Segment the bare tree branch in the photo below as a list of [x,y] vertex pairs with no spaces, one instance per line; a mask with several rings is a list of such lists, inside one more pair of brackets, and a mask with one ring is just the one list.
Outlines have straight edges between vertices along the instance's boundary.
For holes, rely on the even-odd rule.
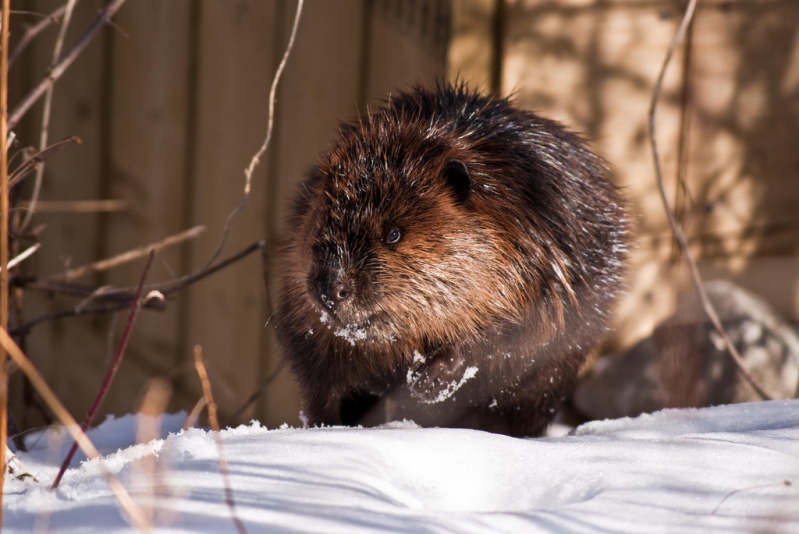
[[63,15],[67,5],[62,5],[50,14],[34,25],[27,28],[23,36],[9,57],[9,69],[12,67],[18,58],[36,38],[39,34],[52,25],[60,23],[58,19]]
[[[127,200],[121,199],[101,199],[97,200],[82,200],[62,201],[54,200],[38,201],[36,210],[40,213],[81,213],[118,212],[127,210],[131,204]],[[25,202],[21,202],[19,206],[22,209],[26,209],[30,206]]]
[[[33,190],[30,201],[30,206],[18,228],[19,233],[24,232],[36,211],[36,207],[40,194],[44,176],[45,163],[43,163],[37,166]],[[40,133],[40,137],[39,150],[41,151],[47,148],[54,90],[54,84],[50,84],[47,88],[44,103]],[[55,44],[50,68],[52,69],[58,62],[60,58],[64,40],[77,0],[68,0],[64,14],[64,18],[59,30],[58,36]]]
[[288,43],[271,85],[268,103],[268,120],[266,136],[262,145],[252,158],[245,172],[246,179],[244,193],[245,197],[249,196],[251,187],[252,175],[255,168],[259,163],[261,158],[267,149],[270,142],[273,130],[274,118],[274,110],[276,98],[276,91],[283,71],[286,65],[290,53],[293,48],[298,27],[303,7],[303,0],[299,0]]
[[697,290],[704,309],[716,330],[722,338],[731,357],[741,373],[761,398],[765,400],[771,400],[770,396],[751,374],[745,368],[743,359],[725,330],[717,313],[704,288],[698,268],[688,245],[686,237],[667,199],[662,173],[656,135],[656,122],[655,118],[657,103],[659,98],[666,69],[677,47],[684,37],[686,32],[692,21],[698,0],[690,0],[677,32],[671,43],[658,76],[653,92],[649,115],[649,132],[659,193],[671,227],[688,264]]
[[[82,315],[112,313],[128,307],[132,299],[131,293],[124,289],[117,288],[100,291],[96,287],[82,286],[78,284],[46,280],[28,280],[20,279],[14,280],[14,284],[29,288],[62,293],[77,296],[92,296],[96,299],[107,301],[106,304],[78,307],[41,315],[24,323],[9,332],[15,337],[25,335],[34,327],[42,323],[52,320]],[[265,246],[264,240],[254,243],[230,257],[215,264],[195,271],[187,276],[169,281],[145,286],[144,291],[149,292],[153,290],[159,291],[167,297],[198,281],[219,271]],[[150,309],[164,309],[164,302],[156,300],[147,300],[142,307]]]
[[8,119],[8,130],[13,129],[27,112],[45,93],[54,82],[59,79],[97,34],[102,27],[106,25],[126,0],[111,0],[69,52],[46,74],[35,88],[24,97],[22,101],[14,109]]
[[131,250],[110,258],[84,265],[48,278],[51,280],[62,280],[69,281],[77,279],[88,274],[100,272],[135,260],[145,256],[152,250],[157,251],[183,242],[197,237],[206,230],[205,226],[199,225],[185,231],[166,238],[160,241]]

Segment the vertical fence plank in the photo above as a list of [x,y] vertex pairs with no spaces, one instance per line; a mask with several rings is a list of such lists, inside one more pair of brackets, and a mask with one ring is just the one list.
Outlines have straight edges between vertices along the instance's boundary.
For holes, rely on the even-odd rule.
[[371,13],[369,39],[367,44],[369,55],[366,95],[371,99],[384,99],[388,94],[419,84],[430,84],[439,79],[446,79],[446,63],[449,34],[451,27],[451,3],[444,0],[422,0],[418,2],[393,2],[385,0],[376,0]]
[[[244,170],[263,139],[267,122],[267,99],[274,66],[274,36],[279,24],[276,14],[276,2],[256,0],[201,0],[197,118],[194,188],[192,222],[209,227],[208,235],[193,246],[193,265],[199,265],[209,258],[220,240],[227,215],[243,200]],[[262,333],[266,322],[261,260],[256,254],[189,289],[188,322],[184,333],[187,349],[196,344],[202,345],[222,417],[228,416],[257,385]],[[265,194],[267,161],[262,161],[253,177],[253,190],[248,204],[233,222],[223,257],[263,237],[266,229]],[[200,393],[194,379],[189,378],[185,386]],[[184,351],[183,357],[188,359],[191,353]]]
[[[100,256],[106,257],[159,240],[185,229],[184,208],[190,201],[184,188],[187,143],[193,132],[187,132],[187,113],[191,105],[189,81],[192,0],[140,0],[129,3],[114,21],[126,34],[113,33],[110,116],[110,144],[108,148],[105,191],[109,198],[127,200],[126,212],[105,216],[103,247]],[[180,369],[180,314],[186,313],[175,299],[164,312],[146,311],[140,315],[126,358],[127,373],[109,398],[108,410],[123,413],[132,409],[131,399],[136,399],[147,378],[155,375],[172,376],[191,371],[191,366]],[[179,246],[158,253],[148,279],[151,283],[182,275],[182,254],[189,247]],[[109,271],[105,282],[123,287],[132,285],[139,275],[144,259]],[[173,408],[186,409],[195,399],[186,398],[184,390],[177,388],[172,403]]]

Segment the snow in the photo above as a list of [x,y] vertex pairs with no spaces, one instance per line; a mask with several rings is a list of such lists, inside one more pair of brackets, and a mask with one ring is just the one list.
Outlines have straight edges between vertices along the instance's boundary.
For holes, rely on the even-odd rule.
[[[516,439],[472,430],[421,428],[410,422],[393,423],[376,428],[267,429],[256,423],[222,431],[221,436],[238,516],[249,532],[467,532],[610,532],[617,533],[799,532],[799,399],[697,409],[667,410],[641,417],[588,423],[566,436],[535,439]],[[119,478],[137,503],[148,513],[157,532],[235,532],[225,497],[214,434],[201,429],[179,430],[185,416],[179,414],[162,418],[163,439],[136,444],[136,416],[108,420],[89,434],[102,453],[106,469]],[[39,436],[33,451],[18,455],[40,482],[7,480],[5,487],[4,532],[130,532],[130,527],[102,475],[98,460],[73,464],[55,493],[47,489],[63,452],[55,454],[48,443],[60,432],[50,431]]]
[[[447,383],[440,384],[441,389],[432,399],[427,399],[420,396],[421,402],[429,404],[439,403],[448,399],[464,385],[469,380],[475,377],[478,371],[477,366],[471,366],[466,368],[460,380]],[[415,371],[411,367],[406,374],[406,381],[409,386],[413,386],[416,382],[422,376],[420,372]],[[414,358],[414,362],[419,361],[416,356],[416,352]],[[424,362],[424,358],[420,361]]]

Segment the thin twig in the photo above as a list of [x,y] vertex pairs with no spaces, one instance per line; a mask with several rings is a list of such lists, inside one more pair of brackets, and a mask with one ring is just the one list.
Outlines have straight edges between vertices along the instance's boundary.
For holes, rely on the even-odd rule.
[[27,94],[11,113],[8,120],[8,129],[13,129],[30,108],[39,100],[53,83],[60,78],[96,35],[115,14],[126,0],[111,0],[69,52],[45,75],[34,89]]
[[202,356],[202,349],[199,344],[194,347],[194,354],[195,366],[202,385],[203,393],[208,410],[209,421],[212,428],[218,452],[218,460],[225,491],[226,501],[231,513],[231,517],[239,534],[244,534],[247,532],[241,520],[237,515],[233,493],[229,478],[229,469],[224,452],[220,428],[217,413],[217,406],[213,398],[210,380],[205,367]]
[[[11,334],[15,337],[26,335],[37,325],[54,320],[70,317],[74,317],[86,315],[96,315],[113,313],[129,307],[130,302],[122,302],[117,304],[107,304],[92,306],[77,307],[41,315],[10,331]],[[164,310],[163,304],[155,300],[144,302],[143,308],[159,310]]]
[[[36,169],[36,175],[30,202],[30,206],[18,228],[19,233],[23,233],[29,224],[36,211],[36,205],[40,195],[44,175],[45,165],[43,161]],[[77,0],[68,0],[67,2],[63,20],[54,46],[53,55],[50,67],[51,69],[55,67],[60,59],[64,41],[66,34]],[[48,140],[53,97],[55,85],[50,83],[46,91],[43,109],[40,136],[39,151],[44,150],[47,146]]]
[[[146,290],[157,290],[167,295],[171,294],[213,274],[233,263],[264,247],[266,241],[260,240],[252,244],[224,260],[212,265],[206,265],[183,277],[164,282],[151,284],[145,287]],[[106,295],[128,292],[132,288],[121,288],[112,291],[108,291]]]
[[69,138],[59,141],[32,155],[11,173],[9,180],[9,187],[13,187],[39,166],[44,160],[47,157],[57,150],[71,143],[81,144],[81,138],[74,136]]
[[[81,426],[84,432],[89,427],[101,405],[120,366],[137,317],[140,309],[140,299],[147,274],[152,264],[155,252],[151,251],[143,271],[138,288],[130,309],[127,322],[118,346],[117,351],[104,379],[99,392]],[[75,442],[68,453],[51,488],[56,489],[62,477],[70,463],[77,449],[77,442]]]
[[[86,296],[93,291],[96,296],[105,300],[113,301],[120,300],[116,303],[91,307],[75,308],[41,315],[27,322],[11,331],[12,335],[19,336],[27,333],[37,325],[51,320],[89,314],[102,314],[115,312],[129,306],[132,298],[126,289],[117,289],[97,294],[97,288],[87,288],[81,289],[75,284],[62,284],[45,281],[18,282],[22,286],[45,290],[69,293],[70,290],[74,290],[73,294],[80,296]],[[196,271],[184,277],[160,284],[154,284],[143,288],[148,292],[154,290],[160,291],[167,297],[180,290],[209,276],[235,262],[260,249],[265,245],[264,241],[259,241],[226,259],[204,269]],[[146,308],[163,309],[163,303],[159,301],[147,301],[142,305]]]
[[288,43],[277,69],[271,85],[268,106],[268,115],[267,130],[264,142],[251,160],[245,172],[245,179],[244,194],[240,203],[229,213],[223,226],[221,238],[215,251],[203,266],[208,266],[217,259],[226,245],[229,231],[233,221],[248,203],[251,187],[252,174],[260,159],[267,149],[271,139],[274,121],[274,110],[276,98],[276,92],[281,76],[293,47],[303,7],[304,0],[299,0]]
[[[101,213],[119,212],[127,210],[130,206],[130,202],[123,199],[102,199],[98,200],[49,201],[41,200],[37,201],[37,212],[40,213]],[[20,202],[18,206],[22,209],[26,209],[30,207],[29,202]]]
[[23,36],[9,57],[9,70],[17,59],[35,39],[38,35],[50,26],[54,24],[58,24],[58,20],[63,14],[67,5],[62,5],[50,14],[34,25],[27,28]]
[[205,397],[200,397],[187,417],[182,426],[182,430],[187,430],[193,427],[196,423],[199,418],[201,412],[206,405],[206,401]]
[[185,231],[166,238],[154,243],[130,250],[110,258],[84,265],[54,276],[49,277],[50,280],[64,280],[68,281],[77,279],[88,274],[104,271],[135,260],[147,255],[151,251],[157,251],[183,242],[197,237],[206,230],[205,226],[199,225]]
[[260,148],[252,158],[249,165],[245,171],[245,186],[244,193],[245,197],[249,196],[251,187],[252,175],[255,168],[259,163],[261,158],[267,149],[272,137],[274,118],[274,110],[276,98],[276,90],[283,71],[285,67],[290,53],[293,48],[296,35],[303,7],[303,0],[299,0],[293,24],[288,43],[271,85],[268,103],[268,119],[267,130],[264,142]]
[[[11,338],[5,329],[0,328],[0,344],[30,381],[33,386],[62,425],[78,444],[87,457],[91,459],[99,459],[99,453],[75,419],[69,413],[30,361]],[[151,532],[151,526],[147,523],[141,510],[128,493],[118,479],[109,472],[102,461],[98,460],[98,464],[109,486],[122,507],[127,513],[136,527],[145,532]]]
[[[14,277],[11,282],[12,287],[19,287],[27,289],[33,289],[49,293],[56,293],[74,297],[80,297],[85,299],[105,301],[111,303],[120,304],[122,308],[129,306],[133,298],[133,292],[120,292],[109,286],[97,287],[79,283],[45,279],[27,279]],[[165,306],[153,303],[146,302],[145,307],[152,309],[164,310]],[[112,294],[108,293],[113,290]]]
[[[0,326],[4,331],[8,328],[9,278],[8,272],[9,234],[9,214],[8,139],[7,103],[8,93],[8,40],[9,32],[10,0],[3,0],[0,21],[0,176]],[[0,446],[0,488],[3,488],[6,467],[5,446],[8,440],[8,375],[6,365],[7,355],[5,349],[0,346]],[[3,506],[2,490],[0,493],[0,527],[2,526]]]
[[711,515],[715,515],[719,509],[728,499],[737,494],[742,492],[777,486],[791,487],[793,483],[789,480],[783,480],[782,482],[774,483],[769,483],[752,486],[744,488],[740,488],[729,492],[723,497],[710,514]]
[[[8,118],[6,114],[8,109],[8,25],[10,20],[11,0],[3,0],[3,6],[0,21],[0,68],[0,325],[5,331],[8,327],[8,205]],[[5,482],[6,464],[6,443],[8,443],[8,370],[6,366],[7,355],[5,349],[0,346],[0,444],[4,445],[0,449],[0,489]],[[0,494],[0,529],[3,524],[3,496]]]
[[667,67],[677,47],[682,40],[693,18],[698,0],[690,0],[687,6],[678,30],[671,43],[663,63],[653,90],[652,100],[649,112],[649,131],[658,188],[662,202],[672,229],[687,262],[694,282],[704,309],[716,330],[723,340],[729,353],[738,369],[761,398],[765,400],[772,400],[770,396],[750,373],[746,370],[743,359],[724,328],[718,315],[704,288],[699,270],[688,246],[686,237],[667,199],[662,173],[656,135],[656,124],[655,117],[656,109]]

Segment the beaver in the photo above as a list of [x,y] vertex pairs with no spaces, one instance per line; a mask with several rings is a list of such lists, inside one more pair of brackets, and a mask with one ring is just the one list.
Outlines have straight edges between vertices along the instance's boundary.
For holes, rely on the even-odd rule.
[[581,366],[606,331],[612,306],[620,291],[628,239],[627,218],[620,194],[607,178],[606,164],[584,146],[584,141],[555,122],[514,106],[508,99],[483,95],[462,84],[438,84],[432,89],[416,87],[392,97],[356,121],[340,124],[340,138],[322,155],[303,182],[289,218],[287,239],[280,266],[281,285],[276,312],[276,334],[301,388],[305,415],[310,425],[367,424],[408,417],[423,425],[473,428],[516,436],[540,436],[572,389]]

